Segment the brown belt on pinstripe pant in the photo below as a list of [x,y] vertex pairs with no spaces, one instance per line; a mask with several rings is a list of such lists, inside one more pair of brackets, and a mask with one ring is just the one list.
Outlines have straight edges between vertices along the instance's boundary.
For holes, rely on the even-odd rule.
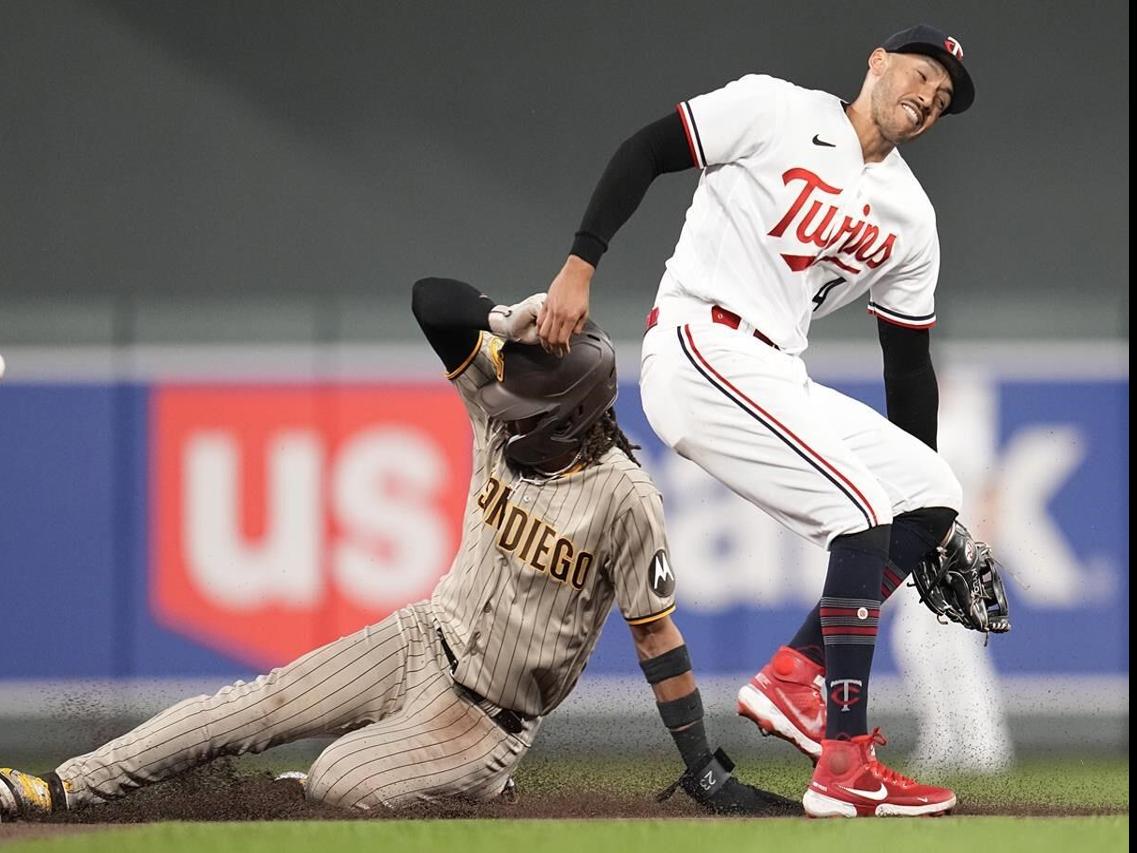
[[[524,731],[526,722],[536,719],[536,717],[506,708],[499,708],[495,705],[496,711],[485,711],[492,721],[506,732],[516,735]],[[454,688],[461,696],[474,704],[480,705],[484,703],[493,704],[475,691],[454,680]],[[451,674],[455,672],[458,662],[457,658],[447,643],[441,627],[436,627],[439,640],[444,653],[449,663]]]

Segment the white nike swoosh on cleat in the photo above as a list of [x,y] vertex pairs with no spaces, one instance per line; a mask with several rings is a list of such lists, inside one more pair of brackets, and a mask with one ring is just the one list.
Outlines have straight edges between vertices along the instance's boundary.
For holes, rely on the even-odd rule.
[[888,793],[887,789],[882,783],[878,791],[869,791],[857,789],[845,786],[841,786],[848,792],[871,800],[882,801],[887,797]]

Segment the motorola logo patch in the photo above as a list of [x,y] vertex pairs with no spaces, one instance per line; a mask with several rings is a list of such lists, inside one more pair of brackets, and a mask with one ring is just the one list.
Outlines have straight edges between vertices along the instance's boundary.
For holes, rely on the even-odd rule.
[[664,550],[660,550],[653,557],[648,577],[649,586],[655,595],[661,597],[669,597],[674,592],[675,584],[675,576]]

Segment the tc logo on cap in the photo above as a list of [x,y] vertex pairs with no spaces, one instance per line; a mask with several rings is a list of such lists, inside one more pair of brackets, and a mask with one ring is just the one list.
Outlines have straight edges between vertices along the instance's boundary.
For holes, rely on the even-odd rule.
[[944,42],[944,47],[946,51],[962,62],[964,57],[963,49],[958,40],[953,37],[947,37]]

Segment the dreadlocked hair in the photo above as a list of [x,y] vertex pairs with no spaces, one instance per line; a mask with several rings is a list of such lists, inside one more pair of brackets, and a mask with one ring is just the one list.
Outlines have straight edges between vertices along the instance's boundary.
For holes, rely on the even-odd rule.
[[601,416],[586,435],[579,461],[584,466],[589,466],[595,463],[610,449],[616,447],[638,466],[639,462],[633,451],[640,449],[640,445],[633,445],[617,423],[614,409],[610,407]]
[[[616,422],[614,408],[608,408],[585,435],[581,451],[577,457],[575,464],[581,467],[587,467],[597,463],[602,456],[613,447],[618,447],[635,465],[641,465],[633,453],[641,446],[632,444]],[[549,476],[539,469],[526,466],[513,466],[522,477],[541,478]]]

